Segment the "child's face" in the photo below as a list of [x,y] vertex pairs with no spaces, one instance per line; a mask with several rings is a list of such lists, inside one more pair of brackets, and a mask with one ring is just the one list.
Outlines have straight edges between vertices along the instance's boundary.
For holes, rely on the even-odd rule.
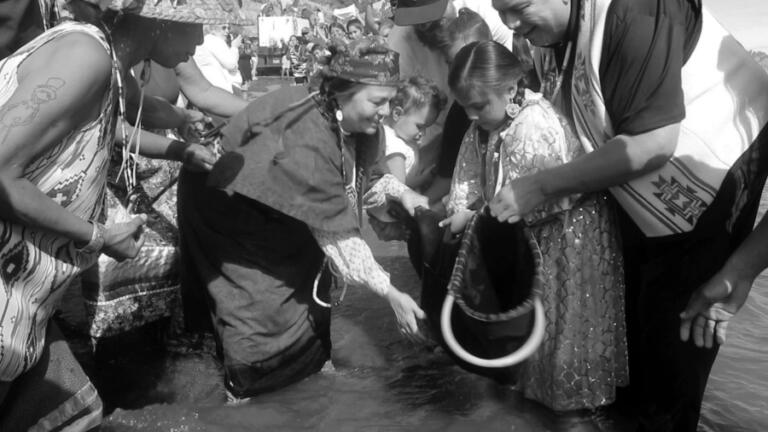
[[347,35],[346,34],[343,29],[342,29],[338,27],[333,27],[331,30],[332,36],[335,38],[341,39],[345,39]]
[[349,31],[348,29],[349,34],[349,38],[352,40],[356,40],[361,38],[363,35],[362,30],[360,27],[356,26],[350,26]]
[[507,92],[501,91],[487,91],[481,90],[467,92],[470,94],[456,94],[456,99],[464,108],[470,120],[476,122],[479,127],[489,132],[494,130],[501,126],[507,120],[506,107],[517,90],[516,85],[513,85]]
[[436,120],[438,113],[428,105],[419,108],[415,107],[399,115],[393,125],[393,128],[398,136],[409,144],[421,147],[423,144],[423,139],[426,129],[433,124]]

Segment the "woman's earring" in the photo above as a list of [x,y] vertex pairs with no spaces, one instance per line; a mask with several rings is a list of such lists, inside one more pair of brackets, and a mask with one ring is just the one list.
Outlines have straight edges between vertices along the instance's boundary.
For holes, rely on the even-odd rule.
[[338,122],[340,123],[343,119],[343,114],[341,110],[339,109],[338,108],[335,112],[335,117],[337,121]]
[[505,107],[505,109],[507,116],[513,119],[518,115],[521,109],[520,105],[519,105],[513,101],[510,101]]

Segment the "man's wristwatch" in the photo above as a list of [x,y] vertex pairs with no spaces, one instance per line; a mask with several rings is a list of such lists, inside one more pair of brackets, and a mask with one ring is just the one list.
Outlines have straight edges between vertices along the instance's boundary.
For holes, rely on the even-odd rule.
[[99,252],[103,248],[105,241],[104,235],[105,229],[104,225],[95,221],[91,221],[93,229],[90,241],[83,247],[78,250],[79,252],[89,254]]

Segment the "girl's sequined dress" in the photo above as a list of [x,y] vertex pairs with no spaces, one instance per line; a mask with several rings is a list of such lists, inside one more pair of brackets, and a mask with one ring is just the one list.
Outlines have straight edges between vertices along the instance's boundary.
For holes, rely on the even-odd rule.
[[[615,398],[615,386],[626,385],[628,381],[624,316],[624,289],[623,262],[618,242],[613,213],[604,193],[569,197],[543,205],[525,217],[542,252],[543,279],[542,296],[546,317],[546,335],[541,347],[521,368],[518,387],[529,398],[540,402],[556,410],[591,409],[611,403]],[[513,179],[570,161],[584,153],[566,121],[556,113],[551,104],[535,93],[526,92],[526,99],[518,115],[497,130],[486,134],[473,124],[464,137],[453,179],[447,207],[450,214],[468,208],[478,199],[490,200],[499,187]]]

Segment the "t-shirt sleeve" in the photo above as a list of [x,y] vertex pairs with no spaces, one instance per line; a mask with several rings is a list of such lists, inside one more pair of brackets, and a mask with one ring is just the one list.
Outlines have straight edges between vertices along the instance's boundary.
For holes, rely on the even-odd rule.
[[383,127],[385,139],[385,160],[391,156],[396,155],[401,155],[404,157],[406,156],[407,148],[406,149],[407,144],[400,139],[391,128],[385,127],[384,129]]
[[464,136],[471,123],[464,109],[455,101],[450,108],[446,118],[443,130],[440,154],[437,166],[437,176],[445,178],[451,178],[454,172],[454,169]]
[[610,10],[607,17],[600,69],[600,80],[607,111],[616,135],[622,134],[635,135],[679,122],[685,117],[684,95],[681,85],[681,71],[684,61],[684,47],[686,39],[686,29],[684,20],[669,14],[646,14],[636,10],[626,11],[626,7]]

